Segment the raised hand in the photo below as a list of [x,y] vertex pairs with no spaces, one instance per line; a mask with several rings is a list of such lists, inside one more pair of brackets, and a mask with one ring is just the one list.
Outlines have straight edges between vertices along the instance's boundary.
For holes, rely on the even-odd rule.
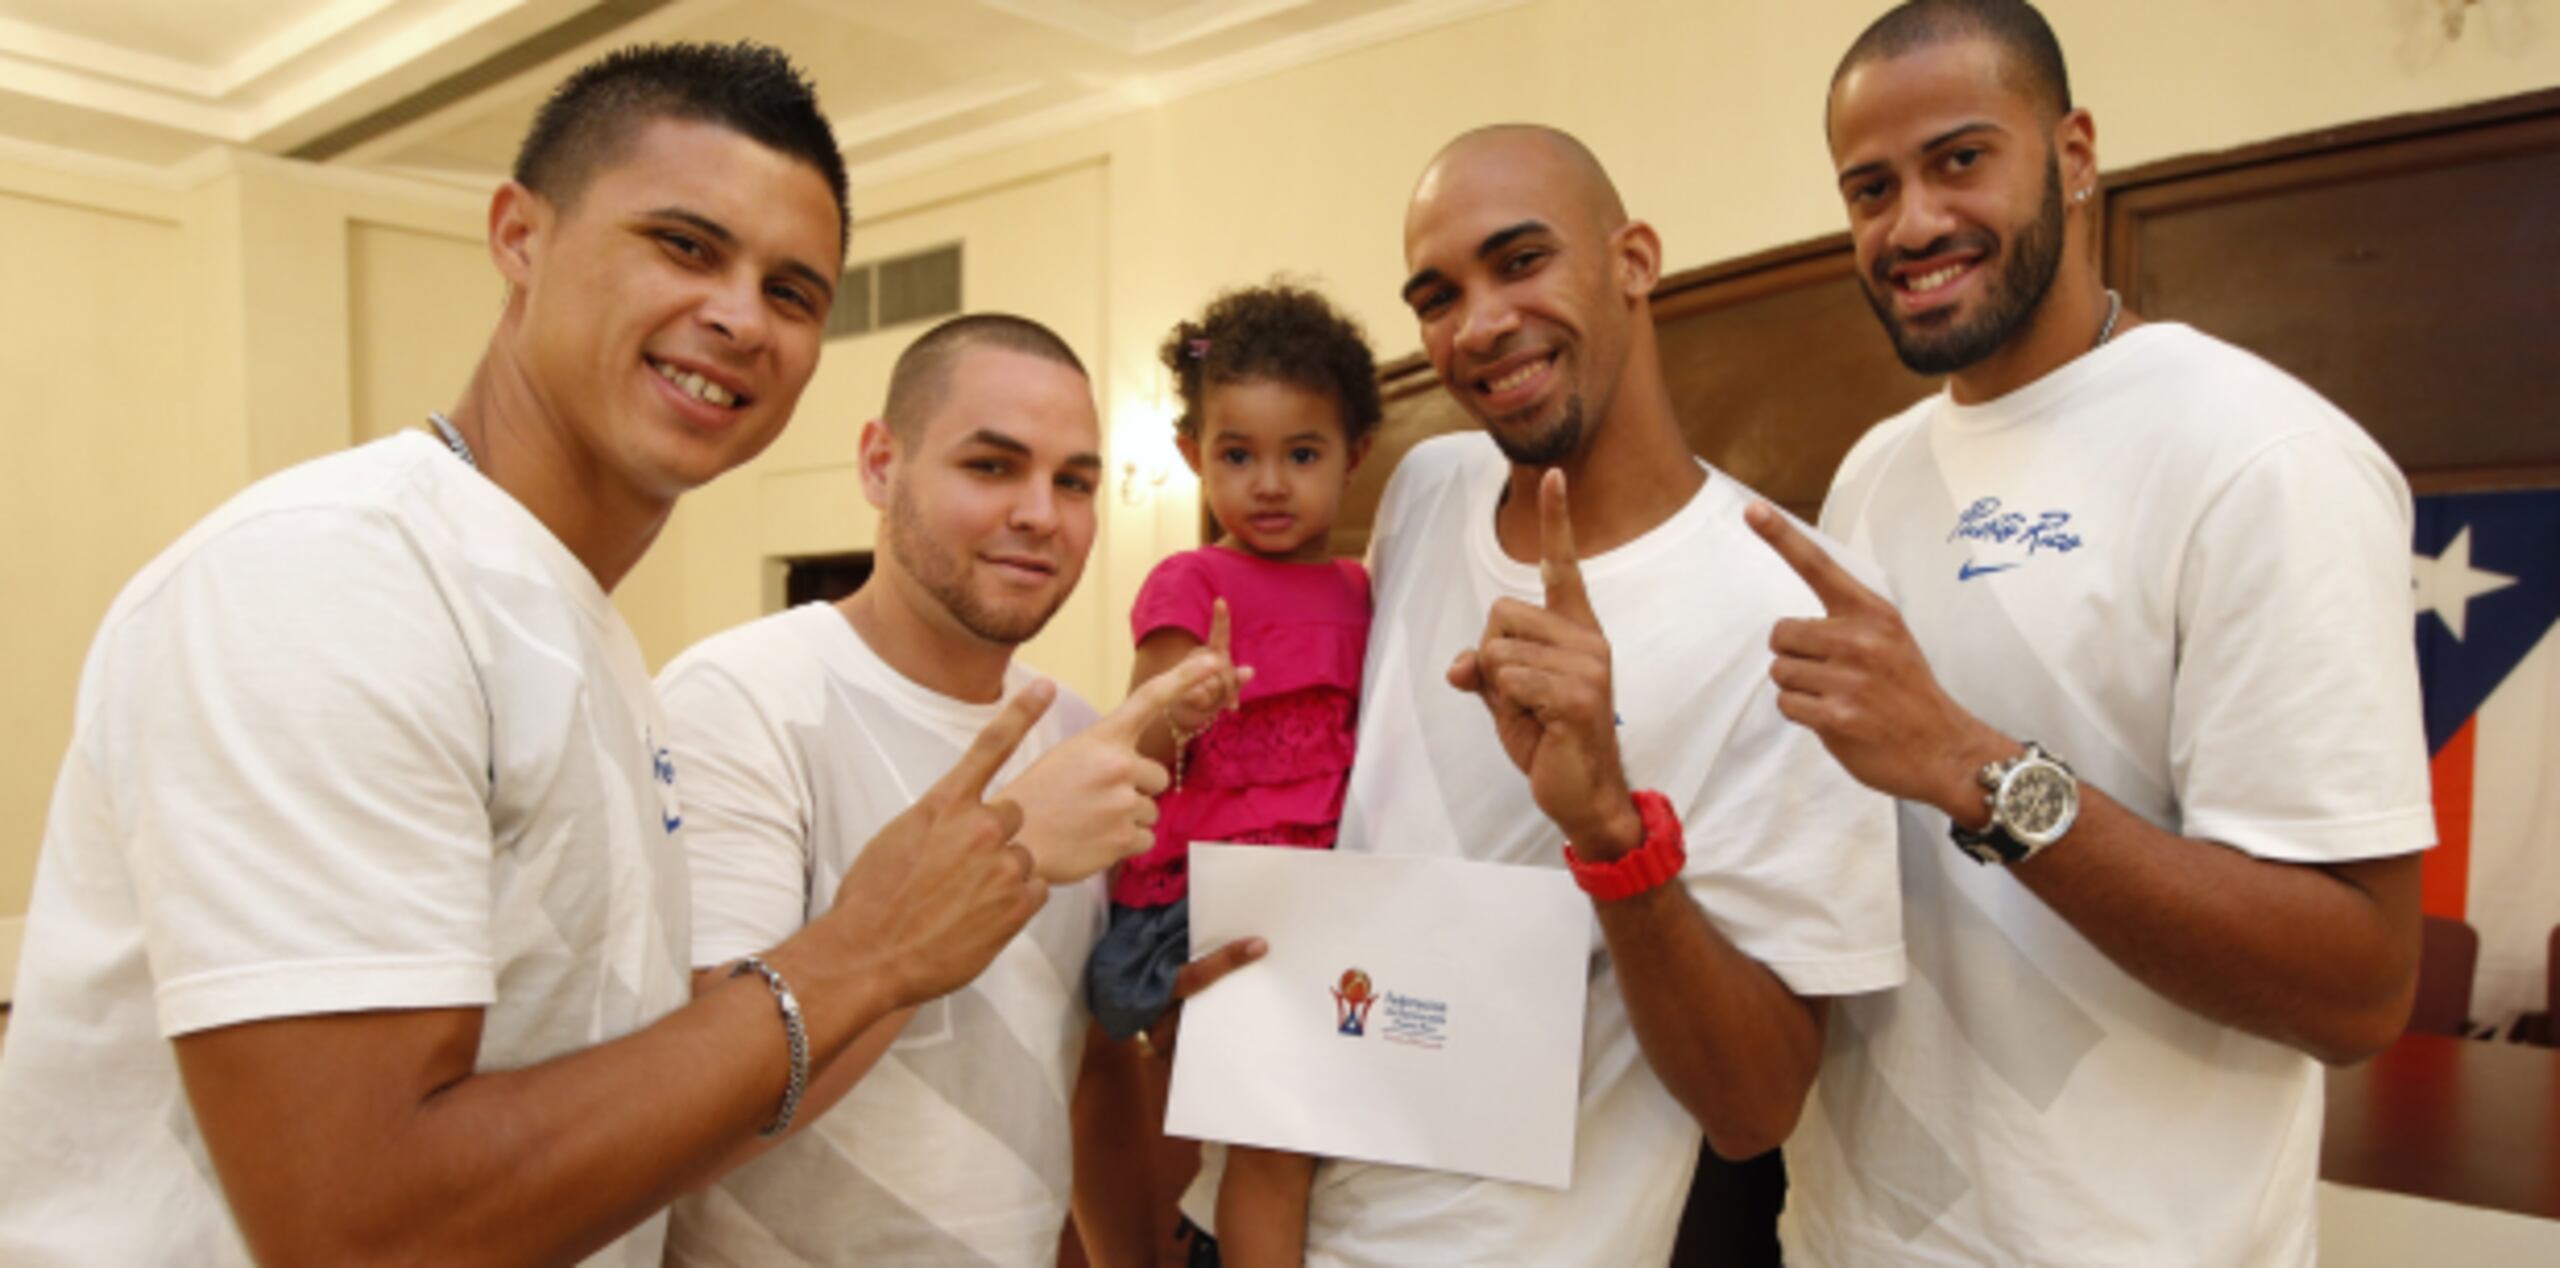
[[865,847],[842,881],[830,919],[850,921],[857,944],[892,968],[900,1006],[911,1006],[948,993],[974,979],[1041,907],[1048,896],[1029,851],[1015,840],[1024,812],[1010,801],[981,802],[986,786],[1054,698],[1054,686],[1040,682],[1017,696],[984,728],[954,766],[913,805],[884,825]]
[[1539,487],[1540,542],[1543,606],[1502,597],[1492,606],[1479,647],[1459,655],[1447,674],[1452,686],[1478,693],[1486,703],[1505,751],[1528,778],[1537,805],[1584,857],[1603,862],[1639,845],[1644,834],[1628,789],[1618,749],[1609,645],[1588,600],[1573,539],[1565,478],[1561,470],[1548,470]]
[[1088,729],[1053,748],[1004,788],[1003,795],[1021,806],[1024,817],[1021,839],[1031,852],[1041,879],[1054,885],[1076,882],[1151,847],[1157,810],[1154,798],[1170,781],[1164,767],[1138,753],[1139,737],[1177,701],[1233,672],[1224,655],[1203,648],[1137,688],[1120,707]]
[[1744,513],[1747,522],[1811,589],[1826,611],[1822,618],[1777,620],[1770,639],[1779,710],[1789,719],[1813,731],[1843,768],[1865,785],[1895,797],[1938,805],[1972,824],[1984,817],[1983,795],[1971,778],[1983,763],[2018,752],[2019,747],[1968,713],[1944,692],[1893,604],[1862,585],[1822,548],[1766,503],[1755,504]]
[[1216,657],[1222,670],[1211,678],[1198,683],[1173,700],[1164,710],[1165,719],[1183,735],[1196,735],[1208,728],[1219,713],[1238,704],[1242,684],[1251,680],[1253,669],[1233,666],[1230,651],[1230,613],[1224,598],[1214,599],[1211,633],[1201,650]]

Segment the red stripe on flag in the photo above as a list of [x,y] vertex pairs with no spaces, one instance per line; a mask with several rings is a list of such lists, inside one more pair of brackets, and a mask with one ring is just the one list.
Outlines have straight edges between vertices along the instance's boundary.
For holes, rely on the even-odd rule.
[[2425,854],[2422,869],[2422,910],[2428,915],[2459,920],[2466,915],[2469,880],[2473,810],[2473,783],[2477,720],[2476,714],[2432,758],[2430,771],[2439,843]]

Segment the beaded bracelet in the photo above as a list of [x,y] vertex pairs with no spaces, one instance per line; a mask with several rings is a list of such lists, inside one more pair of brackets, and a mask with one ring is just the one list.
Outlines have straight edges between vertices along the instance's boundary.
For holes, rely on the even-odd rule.
[[1172,741],[1171,790],[1177,791],[1181,789],[1184,781],[1188,744],[1204,732],[1188,732],[1173,720],[1169,709],[1164,716]]

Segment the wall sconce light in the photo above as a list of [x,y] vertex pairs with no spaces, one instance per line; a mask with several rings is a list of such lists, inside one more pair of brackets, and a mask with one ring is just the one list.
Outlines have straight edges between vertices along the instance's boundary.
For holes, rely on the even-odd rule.
[[2433,62],[2447,46],[2462,41],[2467,31],[2478,30],[2492,49],[2512,55],[2529,43],[2534,25],[2526,7],[2532,0],[2397,0],[2401,24],[2404,29],[2399,55],[2405,68],[2414,72]]
[[1162,465],[1146,465],[1135,459],[1126,459],[1120,465],[1118,487],[1119,498],[1124,505],[1138,506],[1151,499],[1167,482],[1171,473]]
[[1113,407],[1112,466],[1118,499],[1124,506],[1137,507],[1149,503],[1172,484],[1174,474],[1185,466],[1174,440],[1174,425],[1180,410],[1158,392],[1144,397],[1125,397]]

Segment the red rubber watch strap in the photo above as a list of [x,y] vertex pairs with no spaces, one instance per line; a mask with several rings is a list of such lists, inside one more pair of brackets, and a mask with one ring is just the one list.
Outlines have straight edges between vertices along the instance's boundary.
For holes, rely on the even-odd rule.
[[1679,875],[1686,863],[1685,845],[1681,824],[1666,797],[1656,791],[1640,790],[1632,795],[1645,832],[1638,846],[1613,861],[1586,862],[1569,843],[1563,849],[1565,860],[1578,885],[1596,901],[1615,901],[1643,894]]

